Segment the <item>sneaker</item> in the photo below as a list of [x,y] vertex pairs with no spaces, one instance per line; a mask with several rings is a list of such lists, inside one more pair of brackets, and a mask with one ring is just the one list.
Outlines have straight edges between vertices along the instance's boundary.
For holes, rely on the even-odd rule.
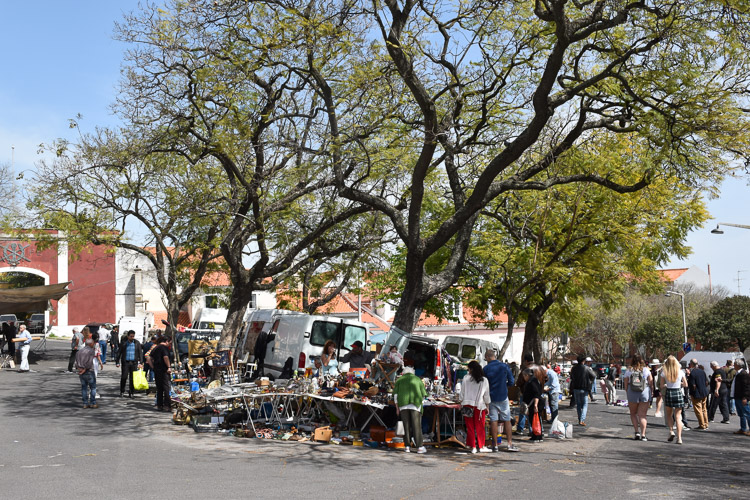
[[513,445],[509,445],[506,449],[506,451],[511,452],[518,452],[519,450],[519,448],[517,446]]
[[646,436],[642,436],[641,439],[641,441],[648,441],[647,437]]
[[659,418],[663,416],[662,412],[657,412],[653,415],[657,418]]
[[471,454],[476,454],[477,452],[477,448],[472,448],[471,450]]
[[641,440],[641,434],[639,433],[635,433],[634,438],[634,440]]
[[405,447],[404,450],[405,453],[410,453],[410,447]]
[[672,442],[675,438],[675,434],[670,434],[669,439],[668,437],[668,442]]
[[722,420],[721,423],[724,424],[728,424],[731,422],[728,420]]
[[420,454],[425,454],[427,451],[425,447],[423,446],[422,446],[418,448],[417,453]]
[[681,439],[678,439],[676,443],[680,445],[684,444],[683,443]]
[[493,451],[489,448],[485,447],[483,447],[478,450],[480,454],[481,453],[489,453]]
[[499,452],[499,450],[498,446],[494,445],[496,446],[492,446],[491,450],[494,454],[495,453]]
[[690,431],[691,429],[691,428],[687,426],[683,426],[683,432]]

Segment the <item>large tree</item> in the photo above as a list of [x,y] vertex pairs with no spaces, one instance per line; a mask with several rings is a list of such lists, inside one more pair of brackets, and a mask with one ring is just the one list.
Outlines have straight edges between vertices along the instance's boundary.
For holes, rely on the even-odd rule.
[[[71,252],[80,251],[89,243],[128,250],[148,260],[153,267],[153,275],[149,269],[149,277],[155,280],[162,291],[170,325],[176,325],[180,311],[200,286],[206,273],[218,267],[218,218],[201,216],[199,207],[213,203],[219,196],[211,182],[210,170],[205,163],[190,164],[179,156],[160,154],[134,130],[124,129],[99,129],[93,133],[82,133],[77,142],[57,141],[46,147],[54,151],[53,159],[40,162],[32,184],[35,188],[29,202],[28,220],[20,227],[53,227],[63,231]],[[42,245],[58,243],[42,230],[37,233]]]
[[706,350],[724,351],[737,348],[743,353],[750,345],[750,297],[737,295],[731,297],[727,297],[715,304],[709,309],[704,311],[698,319],[693,329],[695,338],[702,346]]
[[[541,0],[533,2],[384,0],[367,2],[308,2],[300,16],[304,19],[348,17],[347,25],[371,25],[366,41],[380,67],[377,77],[366,95],[378,94],[382,109],[375,138],[363,139],[354,151],[338,147],[330,152],[341,195],[383,211],[391,222],[405,249],[405,280],[394,325],[411,332],[428,300],[453,286],[461,273],[477,214],[494,199],[516,191],[541,190],[570,183],[591,182],[620,193],[633,192],[647,186],[657,171],[692,181],[696,175],[726,165],[727,155],[747,155],[747,122],[737,103],[747,90],[748,74],[745,30],[749,14],[733,2],[638,1],[634,2]],[[579,169],[557,175],[548,168],[565,152],[584,141],[596,130],[635,134],[663,159],[654,167],[641,165],[640,176],[618,180],[615,170]],[[341,102],[341,85],[324,71],[310,70],[328,116],[332,143],[341,145],[351,134],[338,123],[352,111]],[[385,171],[398,178],[384,193],[375,193],[355,175],[356,183],[343,174],[356,159],[359,171],[373,178]],[[310,61],[319,61],[325,51],[312,46]],[[374,118],[361,111],[359,129]],[[382,147],[389,146],[401,154],[385,156]],[[429,266],[432,259],[441,254],[441,267]]]
[[[321,98],[310,83],[318,64],[343,81],[353,66],[363,70],[368,62],[347,48],[347,41],[336,36],[341,27],[324,19],[306,24],[291,2],[286,9],[282,2],[172,2],[156,12],[144,11],[127,17],[117,33],[132,46],[120,106],[132,127],[151,142],[153,151],[182,158],[190,165],[209,163],[218,195],[195,211],[201,217],[219,216],[218,246],[233,283],[227,317],[219,345],[225,349],[233,345],[254,290],[271,288],[310,265],[325,269],[329,260],[366,254],[366,248],[376,247],[385,230],[370,206],[339,197],[328,152],[342,144],[334,145],[326,132],[330,122],[321,108]],[[350,101],[357,101],[357,84],[347,87]],[[309,46],[321,51],[320,60],[310,61]]]

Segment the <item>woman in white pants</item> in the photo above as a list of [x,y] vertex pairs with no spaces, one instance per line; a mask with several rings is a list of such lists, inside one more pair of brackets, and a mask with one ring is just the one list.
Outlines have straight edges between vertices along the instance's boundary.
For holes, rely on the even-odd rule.
[[20,325],[18,334],[16,339],[19,339],[20,345],[19,347],[21,356],[21,363],[19,371],[22,372],[28,372],[29,370],[28,356],[30,348],[30,345],[32,338],[27,330],[25,325]]

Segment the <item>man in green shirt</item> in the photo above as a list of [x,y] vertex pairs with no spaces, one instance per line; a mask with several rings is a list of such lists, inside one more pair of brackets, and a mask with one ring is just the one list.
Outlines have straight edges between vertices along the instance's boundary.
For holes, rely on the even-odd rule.
[[419,454],[427,453],[423,443],[422,428],[421,424],[423,404],[426,393],[425,386],[421,379],[414,374],[414,359],[408,356],[404,360],[405,367],[402,376],[396,380],[393,392],[398,414],[403,422],[405,437],[405,452],[409,454],[412,438]]

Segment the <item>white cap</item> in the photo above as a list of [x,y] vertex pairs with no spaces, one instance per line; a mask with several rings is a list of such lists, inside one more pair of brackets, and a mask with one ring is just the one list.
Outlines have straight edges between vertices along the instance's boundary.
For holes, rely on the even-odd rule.
[[76,327],[74,327],[73,330],[74,333],[78,333],[81,331]]
[[584,360],[587,362],[593,361],[592,360],[592,358],[590,357],[588,357]]

